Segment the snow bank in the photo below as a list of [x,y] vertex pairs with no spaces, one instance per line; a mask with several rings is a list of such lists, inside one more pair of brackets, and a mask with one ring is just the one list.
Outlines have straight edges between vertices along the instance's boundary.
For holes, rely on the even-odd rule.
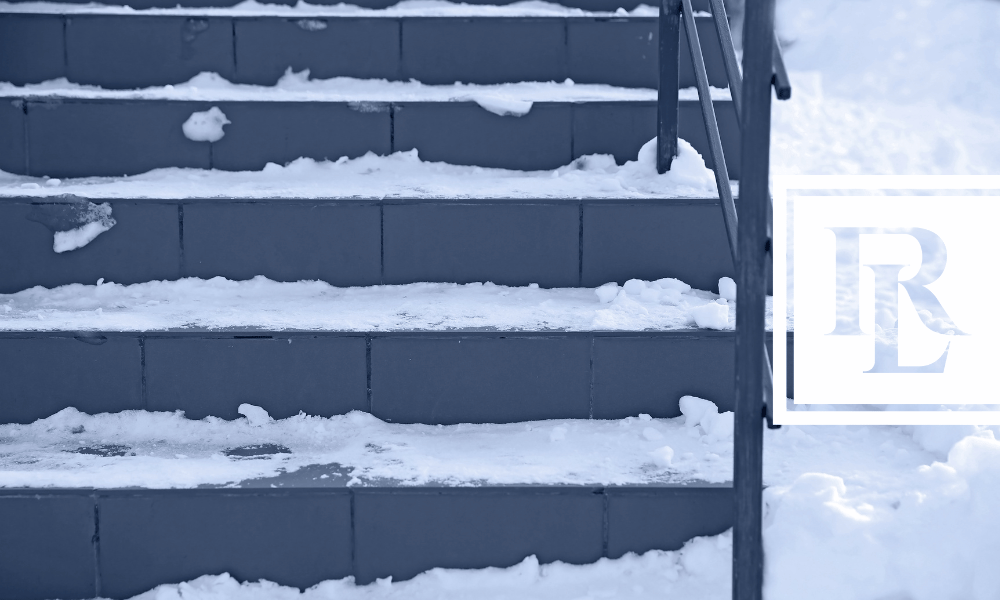
[[[598,485],[731,481],[732,474],[732,440],[684,426],[681,419],[652,419],[647,415],[619,420],[557,420],[504,424],[467,424],[448,426],[391,424],[359,411],[329,418],[302,415],[273,421],[264,409],[246,403],[239,408],[244,417],[229,421],[211,417],[195,422],[178,413],[131,411],[90,416],[70,408],[28,425],[0,425],[0,487],[188,488],[206,484],[221,485],[300,471],[317,485],[339,481],[339,485],[371,485],[388,480],[401,485],[567,484]],[[671,456],[663,457],[667,446]]]
[[856,600],[880,598],[989,600],[1000,597],[1000,536],[1000,511],[996,510],[1000,486],[1000,444],[988,429],[977,436],[965,438],[952,448],[946,463],[935,462],[909,473],[903,486],[880,490],[846,484],[843,478],[823,473],[805,473],[789,485],[766,490],[765,542],[768,600],[800,599],[804,596],[817,600]]
[[157,169],[141,175],[126,177],[97,177],[58,180],[14,175],[0,171],[0,197],[21,197],[44,198],[70,194],[94,199],[259,198],[301,199],[306,198],[436,198],[453,199],[476,198],[522,198],[535,199],[558,198],[588,199],[669,198],[717,198],[713,173],[705,167],[702,157],[685,140],[679,140],[679,153],[670,171],[662,175],[656,173],[650,141],[636,159],[619,166],[611,155],[587,155],[553,171],[518,171],[421,161],[416,149],[380,157],[371,152],[359,158],[323,161],[301,158],[282,166],[270,162],[260,171],[229,172],[225,171],[176,168]]
[[507,569],[492,568],[472,570],[434,569],[403,582],[392,582],[390,578],[364,586],[356,585],[352,577],[321,583],[302,592],[265,581],[242,584],[227,574],[204,576],[186,583],[162,585],[134,599],[139,600],[176,600],[195,598],[202,600],[329,600],[354,600],[404,599],[411,600],[494,600],[511,599],[581,600],[587,598],[612,598],[628,600],[652,600],[666,597],[705,600],[729,600],[731,569],[729,562],[732,544],[731,531],[711,538],[694,538],[677,552],[650,551],[642,555],[628,554],[618,559],[603,558],[590,565],[571,565],[559,562],[541,565],[533,555]]
[[[43,97],[61,97],[95,99],[134,99],[193,101],[320,102],[338,102],[357,103],[356,110],[386,110],[384,106],[371,106],[371,103],[402,102],[476,102],[494,113],[526,114],[534,102],[656,101],[656,89],[626,88],[603,84],[577,84],[569,79],[562,82],[517,82],[487,85],[458,83],[445,85],[430,85],[415,81],[395,81],[341,77],[326,79],[310,79],[309,69],[295,73],[290,67],[274,86],[266,86],[232,83],[215,73],[203,72],[184,83],[130,90],[108,90],[96,86],[71,83],[65,78],[21,86],[0,82],[0,97],[32,98]],[[710,88],[713,100],[731,100],[729,89]],[[679,90],[681,100],[697,100],[697,91],[694,87]]]
[[683,329],[698,326],[699,310],[708,305],[719,321],[706,324],[717,329],[732,329],[735,321],[735,304],[718,304],[716,294],[698,290],[671,278],[652,282],[632,280],[623,289],[612,283],[600,288],[569,288],[543,289],[536,286],[512,287],[478,283],[465,284],[423,283],[405,285],[339,288],[317,281],[279,283],[260,277],[245,281],[232,281],[218,277],[208,280],[192,278],[127,285],[101,281],[99,285],[72,284],[51,289],[37,287],[0,297],[0,331],[53,331],[60,330],[147,331],[192,328],[254,328],[273,330],[377,331],[478,329],[509,331],[563,330],[568,331],[614,330],[634,331]]
[[[504,5],[474,4],[459,3],[440,0],[403,0],[392,6],[382,9],[372,9],[345,3],[326,5],[311,4],[301,1],[292,6],[245,0],[231,7],[205,8],[156,8],[135,10],[131,7],[96,3],[69,4],[60,2],[0,2],[0,12],[18,13],[73,14],[159,15],[242,16],[282,16],[303,18],[316,17],[360,16],[369,17],[398,17],[409,16],[432,17],[584,17],[588,16],[607,17],[658,17],[658,11],[654,6],[640,5],[631,11],[619,8],[615,11],[587,11],[538,0],[519,1]],[[307,23],[301,26],[307,29],[315,25]]]

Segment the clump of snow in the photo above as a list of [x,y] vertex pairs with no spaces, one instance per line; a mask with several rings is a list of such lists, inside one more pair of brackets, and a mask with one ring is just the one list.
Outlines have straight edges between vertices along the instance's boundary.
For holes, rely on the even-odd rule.
[[109,230],[111,226],[99,221],[94,221],[86,224],[80,227],[67,231],[54,233],[53,250],[57,253],[61,253],[74,250],[85,246],[102,233]]
[[542,565],[534,555],[509,568],[463,569],[433,569],[407,581],[393,582],[389,577],[364,586],[355,585],[353,577],[322,582],[304,591],[266,581],[240,583],[228,574],[206,575],[185,583],[160,585],[133,600],[176,600],[196,598],[200,600],[367,600],[399,599],[416,600],[505,600],[510,599],[581,600],[587,598],[613,598],[625,600],[658,600],[664,598],[682,598],[704,600],[728,600],[730,594],[732,533],[728,531],[718,536],[693,538],[678,551],[672,552],[653,550],[641,555],[630,553],[616,559],[602,558],[590,565],[575,565],[557,562]]
[[374,9],[346,3],[329,4],[311,4],[301,0],[291,5],[245,0],[231,7],[174,7],[135,9],[129,6],[103,4],[94,2],[75,4],[56,2],[0,2],[0,12],[56,14],[109,14],[132,15],[215,16],[244,17],[255,16],[284,16],[307,21],[304,25],[297,21],[300,27],[313,31],[323,30],[310,17],[380,17],[389,18],[409,16],[420,17],[619,17],[658,17],[658,8],[643,4],[630,11],[619,8],[615,11],[587,11],[540,0],[526,0],[498,5],[452,2],[441,0],[403,0],[385,8]]
[[[0,331],[100,330],[107,331],[148,331],[191,328],[245,328],[271,330],[371,331],[489,329],[504,331],[564,330],[569,331],[615,330],[630,331],[687,329],[697,325],[730,330],[735,317],[735,304],[719,304],[716,296],[671,279],[652,282],[633,281],[630,287],[642,290],[634,295],[612,283],[594,288],[567,288],[545,289],[535,286],[513,287],[484,283],[457,284],[437,283],[341,288],[320,281],[276,282],[260,277],[245,281],[232,281],[219,277],[208,280],[192,278],[127,285],[108,282],[98,285],[71,284],[50,289],[36,287],[0,297],[9,310],[0,315]],[[698,314],[706,305],[718,321],[699,325]]]
[[231,123],[218,107],[213,107],[206,111],[195,112],[183,123],[182,128],[185,137],[193,141],[204,142],[218,142],[225,134],[222,126]]
[[248,403],[243,403],[238,407],[237,412],[247,418],[248,423],[252,427],[261,427],[273,421],[273,420],[265,409]]
[[108,203],[97,205],[88,202],[86,208],[78,213],[78,221],[84,221],[81,225],[72,229],[54,232],[53,249],[56,253],[61,253],[74,250],[87,245],[102,233],[107,231],[117,223],[112,216],[112,206]]
[[502,116],[522,116],[529,113],[533,105],[532,101],[526,100],[507,98],[483,96],[473,98],[481,107],[490,112]]
[[735,302],[737,298],[737,289],[735,281],[729,277],[721,277],[718,283],[719,295],[726,300]]
[[671,468],[674,455],[674,450],[669,446],[664,446],[651,451],[649,454],[652,459],[653,463],[662,468]]
[[734,413],[730,411],[720,413],[716,404],[710,401],[692,396],[683,396],[679,403],[681,411],[685,419],[685,426],[689,428],[699,427],[705,436],[709,436],[715,440],[731,440],[734,432]]
[[616,298],[619,292],[620,288],[617,283],[610,282],[595,289],[595,293],[601,303],[606,304],[610,302]]
[[730,328],[729,317],[730,308],[723,298],[718,302],[707,303],[703,305],[693,308],[690,313],[698,327],[714,329],[725,329]]
[[649,192],[666,187],[681,187],[687,189],[696,190],[702,194],[717,194],[713,172],[706,167],[702,156],[684,139],[678,139],[678,154],[672,162],[670,170],[661,175],[656,172],[656,137],[641,147],[636,161],[628,162],[621,168],[622,174],[631,179],[633,187]]

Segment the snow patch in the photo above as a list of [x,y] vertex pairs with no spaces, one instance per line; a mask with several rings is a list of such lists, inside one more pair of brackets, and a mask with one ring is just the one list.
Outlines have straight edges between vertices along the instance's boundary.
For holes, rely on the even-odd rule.
[[[717,316],[716,328],[731,329],[736,304],[719,304],[716,296],[673,279],[654,282],[632,280],[628,286],[639,293],[631,294],[613,282],[597,288],[567,288],[545,289],[535,286],[511,287],[485,283],[455,284],[437,283],[341,288],[318,281],[276,282],[260,277],[245,281],[232,281],[218,277],[208,280],[192,278],[125,285],[108,282],[101,285],[72,284],[49,289],[35,287],[11,295],[0,294],[0,301],[12,309],[0,315],[0,331],[149,331],[198,328],[215,329],[233,328],[270,330],[379,331],[435,331],[465,329],[590,331],[594,330],[655,331],[689,329],[698,323],[697,314],[707,306]],[[98,309],[103,313],[99,321],[93,316]]]
[[[308,3],[300,0],[292,5],[245,0],[231,7],[173,7],[137,9],[128,6],[94,3],[69,4],[61,2],[0,2],[0,13],[82,14],[150,15],[243,17],[256,16],[283,16],[301,19],[311,17],[375,17],[390,18],[407,16],[422,17],[607,17],[611,16],[658,17],[658,8],[643,4],[630,11],[620,8],[615,11],[588,11],[539,0],[529,0],[500,5],[471,4],[438,0],[403,0],[385,8],[375,9],[344,3],[326,5]],[[707,16],[707,13],[697,12],[695,16]]]
[[659,600],[663,598],[683,598],[703,600],[728,600],[730,596],[732,533],[728,531],[717,536],[693,538],[678,551],[672,552],[653,550],[641,555],[630,553],[616,559],[602,558],[588,565],[573,565],[557,561],[542,565],[534,555],[509,568],[463,569],[435,568],[406,581],[395,582],[386,577],[364,586],[356,584],[353,577],[322,582],[304,591],[263,580],[256,582],[240,582],[228,574],[202,576],[189,582],[161,585],[139,596],[133,600],[176,600],[196,598],[200,600],[327,600],[387,600],[395,597],[413,600],[503,600],[513,598],[555,600],[577,600],[603,598],[615,598],[625,600]]
[[28,216],[29,220],[38,222],[50,229],[53,233],[53,250],[58,254],[78,249],[87,245],[101,234],[109,230],[117,223],[112,216],[112,208],[109,203],[97,204],[74,198],[50,205],[34,206]]
[[218,107],[213,107],[206,111],[195,112],[183,123],[182,128],[185,137],[193,141],[204,142],[216,142],[222,139],[224,135],[223,126],[231,123]]

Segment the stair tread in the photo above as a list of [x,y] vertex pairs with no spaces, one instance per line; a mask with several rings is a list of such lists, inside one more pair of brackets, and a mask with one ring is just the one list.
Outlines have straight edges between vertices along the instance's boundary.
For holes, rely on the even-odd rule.
[[541,289],[536,286],[512,287],[478,283],[464,284],[435,283],[339,288],[320,281],[278,283],[260,276],[248,281],[232,281],[219,277],[208,280],[192,278],[127,285],[105,283],[98,285],[73,284],[52,289],[37,287],[0,297],[0,331],[232,331],[236,330],[378,332],[401,331],[664,331],[697,328],[699,323],[714,329],[733,329],[735,303],[717,300],[719,295],[691,288],[673,278],[650,283],[632,279],[624,289],[610,283],[597,292],[592,288]]
[[59,2],[0,2],[0,13],[45,14],[86,14],[152,16],[156,15],[191,16],[244,16],[248,17],[269,16],[294,17],[542,17],[635,17],[656,18],[659,12],[654,6],[639,4],[631,10],[585,10],[550,2],[538,1],[503,4],[473,4],[431,0],[405,0],[384,8],[372,8],[346,3],[327,5],[299,2],[294,5],[272,4],[247,0],[231,6],[205,7],[193,7],[133,8],[129,6],[97,3],[75,4]]
[[228,171],[191,168],[167,167],[128,177],[91,177],[56,179],[16,175],[0,172],[0,198],[53,198],[69,195],[93,199],[263,199],[279,201],[283,199],[393,199],[406,200],[429,199],[605,199],[679,199],[695,201],[718,199],[713,175],[690,145],[682,142],[680,157],[671,171],[661,176],[656,174],[652,161],[652,146],[638,159],[618,166],[611,155],[586,155],[554,170],[524,171],[449,164],[422,160],[416,149],[383,156],[370,153],[357,158],[328,161],[300,158],[282,166],[271,162],[260,171]]
[[730,482],[732,473],[732,430],[706,434],[711,427],[685,426],[685,417],[655,420],[645,415],[618,420],[550,420],[507,424],[411,425],[387,423],[361,411],[328,418],[300,415],[276,422],[245,409],[257,420],[187,419],[180,413],[134,411],[90,416],[70,408],[28,425],[0,425],[0,438],[4,438],[4,451],[0,456],[0,488],[144,488],[245,487],[249,488],[412,487],[424,488],[550,486],[716,486]]
[[[130,100],[302,102],[477,102],[489,110],[514,114],[527,113],[531,107],[514,104],[508,107],[501,103],[565,102],[580,103],[584,102],[631,101],[656,102],[656,89],[632,88],[601,84],[576,84],[569,80],[562,82],[541,82],[529,81],[482,85],[474,84],[429,85],[416,81],[395,81],[341,77],[326,79],[310,79],[308,70],[295,73],[289,68],[274,86],[233,83],[216,73],[204,72],[183,83],[127,90],[107,89],[96,86],[71,83],[64,78],[20,86],[0,82],[0,97]],[[711,95],[715,101],[731,101],[729,89],[711,87]],[[679,89],[680,100],[698,100],[696,87]]]

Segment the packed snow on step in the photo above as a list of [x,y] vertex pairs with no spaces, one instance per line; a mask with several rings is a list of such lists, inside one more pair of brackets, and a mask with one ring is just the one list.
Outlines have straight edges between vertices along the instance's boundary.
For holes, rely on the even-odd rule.
[[[12,294],[0,295],[0,331],[56,331],[61,330],[146,331],[194,328],[248,328],[268,330],[384,331],[416,330],[581,331],[603,330],[656,331],[691,328],[734,329],[736,304],[668,277],[657,281],[629,280],[623,287],[613,282],[597,288],[541,288],[536,285],[512,287],[483,283],[458,284],[418,283],[405,285],[338,288],[321,281],[275,282],[260,276],[248,281],[232,281],[219,277],[207,280],[192,278],[127,285],[101,281],[94,285],[72,284],[49,289],[36,287]],[[768,324],[771,303],[768,297]]]
[[416,149],[379,157],[371,152],[359,158],[323,161],[301,158],[283,166],[269,162],[261,171],[235,172],[179,168],[165,168],[130,177],[96,177],[60,180],[0,173],[0,197],[50,198],[69,194],[92,199],[274,198],[285,199],[333,198],[460,199],[476,198],[553,199],[718,198],[714,176],[699,153],[683,140],[679,140],[679,153],[668,172],[661,175],[655,171],[655,138],[640,148],[637,159],[618,166],[612,155],[586,155],[558,169],[541,171],[520,171],[421,161]]
[[390,577],[365,586],[356,586],[352,577],[321,583],[304,591],[267,582],[241,583],[227,574],[205,576],[186,583],[162,585],[139,596],[135,600],[176,600],[196,598],[200,600],[371,600],[388,599],[425,600],[532,600],[578,600],[604,598],[627,600],[660,600],[671,597],[681,600],[729,600],[731,572],[729,561],[733,536],[728,532],[712,538],[694,538],[677,552],[650,551],[640,556],[630,553],[618,559],[603,558],[590,565],[571,565],[559,562],[542,565],[534,555],[507,569],[493,568],[470,570],[436,568],[407,581],[393,582]]
[[[374,9],[347,3],[326,4],[311,4],[300,0],[293,5],[245,0],[231,7],[210,7],[188,8],[182,7],[135,9],[128,6],[94,3],[71,4],[62,2],[0,2],[0,13],[144,15],[258,17],[277,16],[297,18],[324,17],[567,17],[658,17],[658,9],[654,6],[642,4],[629,11],[622,8],[612,11],[588,11],[539,0],[529,0],[496,5],[449,2],[442,0],[403,0],[386,8]],[[299,23],[300,28],[313,31],[316,25],[308,23]]]
[[[231,83],[216,73],[204,72],[183,83],[129,90],[104,89],[97,86],[71,83],[65,78],[21,86],[0,82],[0,97],[27,98],[43,98],[52,97],[113,100],[130,99],[220,102],[351,102],[356,110],[383,112],[389,109],[377,103],[400,102],[476,102],[492,112],[517,116],[527,114],[534,102],[656,101],[658,92],[654,89],[620,87],[604,84],[578,84],[569,79],[559,82],[516,82],[486,85],[459,83],[443,85],[424,84],[415,80],[399,81],[337,77],[326,79],[311,79],[309,69],[294,73],[290,67],[273,86]],[[712,100],[731,100],[729,89],[711,88]],[[696,88],[683,88],[679,90],[680,100],[695,100],[699,97]]]
[[239,408],[244,417],[231,421],[210,417],[196,422],[177,413],[134,411],[89,416],[70,408],[29,425],[0,425],[0,487],[188,488],[206,484],[225,485],[297,472],[302,476],[296,485],[378,485],[388,481],[400,485],[592,484],[601,485],[704,482],[721,483],[732,479],[733,413],[720,413],[714,402],[687,396],[681,400],[682,417],[658,420],[645,415],[618,420],[558,420],[501,424],[469,424],[446,426],[390,424],[361,411],[328,418],[301,415],[274,421],[264,409],[246,403]]

